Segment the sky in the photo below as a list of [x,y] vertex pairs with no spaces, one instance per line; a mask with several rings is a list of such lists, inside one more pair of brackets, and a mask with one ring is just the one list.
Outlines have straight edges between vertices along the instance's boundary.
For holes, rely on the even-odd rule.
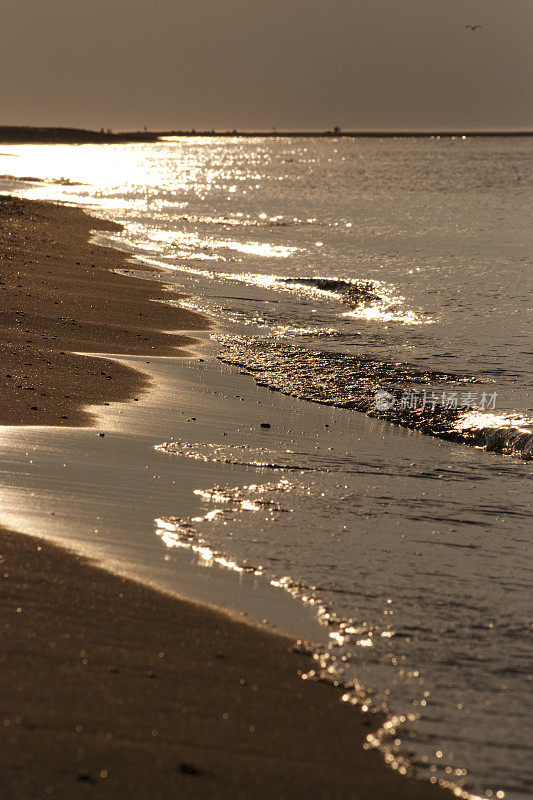
[[[200,129],[323,130],[338,126],[346,130],[467,130],[533,129],[532,79],[533,75],[533,0],[219,0],[0,0],[0,125],[48,125],[120,130],[155,129]],[[475,31],[465,26],[480,25]]]

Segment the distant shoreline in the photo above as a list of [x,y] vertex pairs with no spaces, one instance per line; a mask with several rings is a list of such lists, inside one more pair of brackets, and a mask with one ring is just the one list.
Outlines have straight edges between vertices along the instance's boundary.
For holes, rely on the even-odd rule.
[[94,131],[74,128],[15,126],[0,126],[0,144],[100,144],[150,142],[158,141],[165,137],[179,136],[186,137],[297,138],[437,138],[529,136],[533,135],[533,131],[404,131],[353,131],[335,129],[324,131],[295,131],[273,130],[269,131],[225,130],[186,130],[113,132],[109,130]]

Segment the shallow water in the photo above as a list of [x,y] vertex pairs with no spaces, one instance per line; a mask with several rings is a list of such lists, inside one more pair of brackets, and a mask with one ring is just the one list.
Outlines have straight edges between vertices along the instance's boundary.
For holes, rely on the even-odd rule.
[[[461,411],[489,410],[483,420],[469,415],[464,427],[532,430],[533,404],[531,389],[531,271],[528,266],[531,249],[531,137],[471,139],[359,140],[252,140],[182,139],[159,144],[112,147],[11,147],[12,156],[1,158],[0,170],[26,176],[66,178],[72,185],[23,184],[26,196],[54,196],[84,203],[127,223],[126,232],[110,238],[173,269],[172,282],[198,298],[200,306],[238,327],[262,337],[265,353],[273,342],[335,353],[342,371],[342,355],[361,355],[374,360],[404,364],[406,379],[389,387],[386,377],[371,386],[397,391],[395,410],[402,413],[407,402],[421,404],[442,406],[442,401]],[[447,387],[415,384],[408,373],[424,370],[452,375]],[[341,381],[336,392],[346,397],[366,372],[360,369],[348,385]]]
[[[192,423],[169,440],[154,442],[167,470],[189,470],[191,464],[217,465],[223,472],[215,485],[197,474],[195,512],[185,513],[182,500],[154,515],[154,534],[163,551],[184,550],[261,571],[296,595],[310,599],[331,624],[331,646],[323,651],[315,666],[354,684],[353,697],[363,704],[386,707],[405,720],[383,743],[393,761],[397,738],[424,774],[467,783],[475,791],[523,798],[533,787],[530,740],[530,613],[526,556],[532,531],[528,486],[530,468],[521,460],[431,438],[374,419],[361,424],[357,409],[391,418],[401,424],[520,456],[531,454],[531,382],[529,226],[531,139],[484,139],[467,140],[184,140],[148,146],[96,147],[12,147],[0,163],[0,172],[82,182],[86,186],[4,183],[22,194],[81,202],[127,224],[123,234],[100,237],[164,265],[166,279],[191,296],[188,305],[209,311],[218,322],[217,354],[266,386],[343,409],[325,408],[305,425],[295,421],[297,400],[269,403],[267,391],[254,389],[251,378],[233,374],[234,390],[224,390],[242,424],[218,432]],[[267,417],[274,414],[270,430],[247,424],[250,401]],[[376,409],[375,391],[388,390],[394,407]],[[211,363],[208,382],[216,386],[220,368]]]

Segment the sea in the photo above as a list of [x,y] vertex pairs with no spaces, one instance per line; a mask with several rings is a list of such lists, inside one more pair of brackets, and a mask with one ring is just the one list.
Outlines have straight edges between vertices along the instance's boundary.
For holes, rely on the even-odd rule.
[[[331,410],[320,437],[330,436],[331,446],[313,446],[291,434],[254,445],[222,435],[208,442],[189,437],[159,442],[156,450],[179,465],[192,460],[249,467],[257,473],[253,484],[198,486],[195,491],[206,512],[192,518],[164,515],[156,521],[162,547],[190,547],[232,568],[256,572],[312,606],[329,632],[330,645],[312,648],[308,679],[330,680],[345,686],[344,701],[387,712],[387,721],[366,745],[380,748],[391,766],[449,786],[459,796],[523,800],[533,790],[531,591],[530,549],[533,532],[530,481],[533,454],[532,339],[531,137],[320,138],[188,137],[127,145],[1,145],[1,192],[70,203],[125,226],[121,232],[99,233],[96,240],[123,249],[133,257],[123,272],[159,278],[184,295],[179,304],[211,317],[208,369],[229,368],[261,388]],[[335,413],[367,418],[364,436],[355,437]],[[236,419],[242,397],[234,395]]]

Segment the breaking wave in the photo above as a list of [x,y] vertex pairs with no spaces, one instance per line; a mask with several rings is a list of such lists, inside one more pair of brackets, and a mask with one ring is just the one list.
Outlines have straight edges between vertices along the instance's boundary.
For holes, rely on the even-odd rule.
[[[306,349],[278,342],[268,337],[243,337],[219,335],[217,339],[221,345],[220,360],[253,376],[257,384],[297,398],[353,410],[443,439],[476,446],[491,452],[531,459],[533,455],[533,420],[510,415],[498,415],[459,407],[447,407],[438,400],[451,391],[458,393],[459,388],[477,383],[473,376],[421,369],[406,363],[388,362],[364,356]],[[417,392],[428,401],[411,408],[406,398]],[[379,394],[387,398],[386,408],[379,402]]]

